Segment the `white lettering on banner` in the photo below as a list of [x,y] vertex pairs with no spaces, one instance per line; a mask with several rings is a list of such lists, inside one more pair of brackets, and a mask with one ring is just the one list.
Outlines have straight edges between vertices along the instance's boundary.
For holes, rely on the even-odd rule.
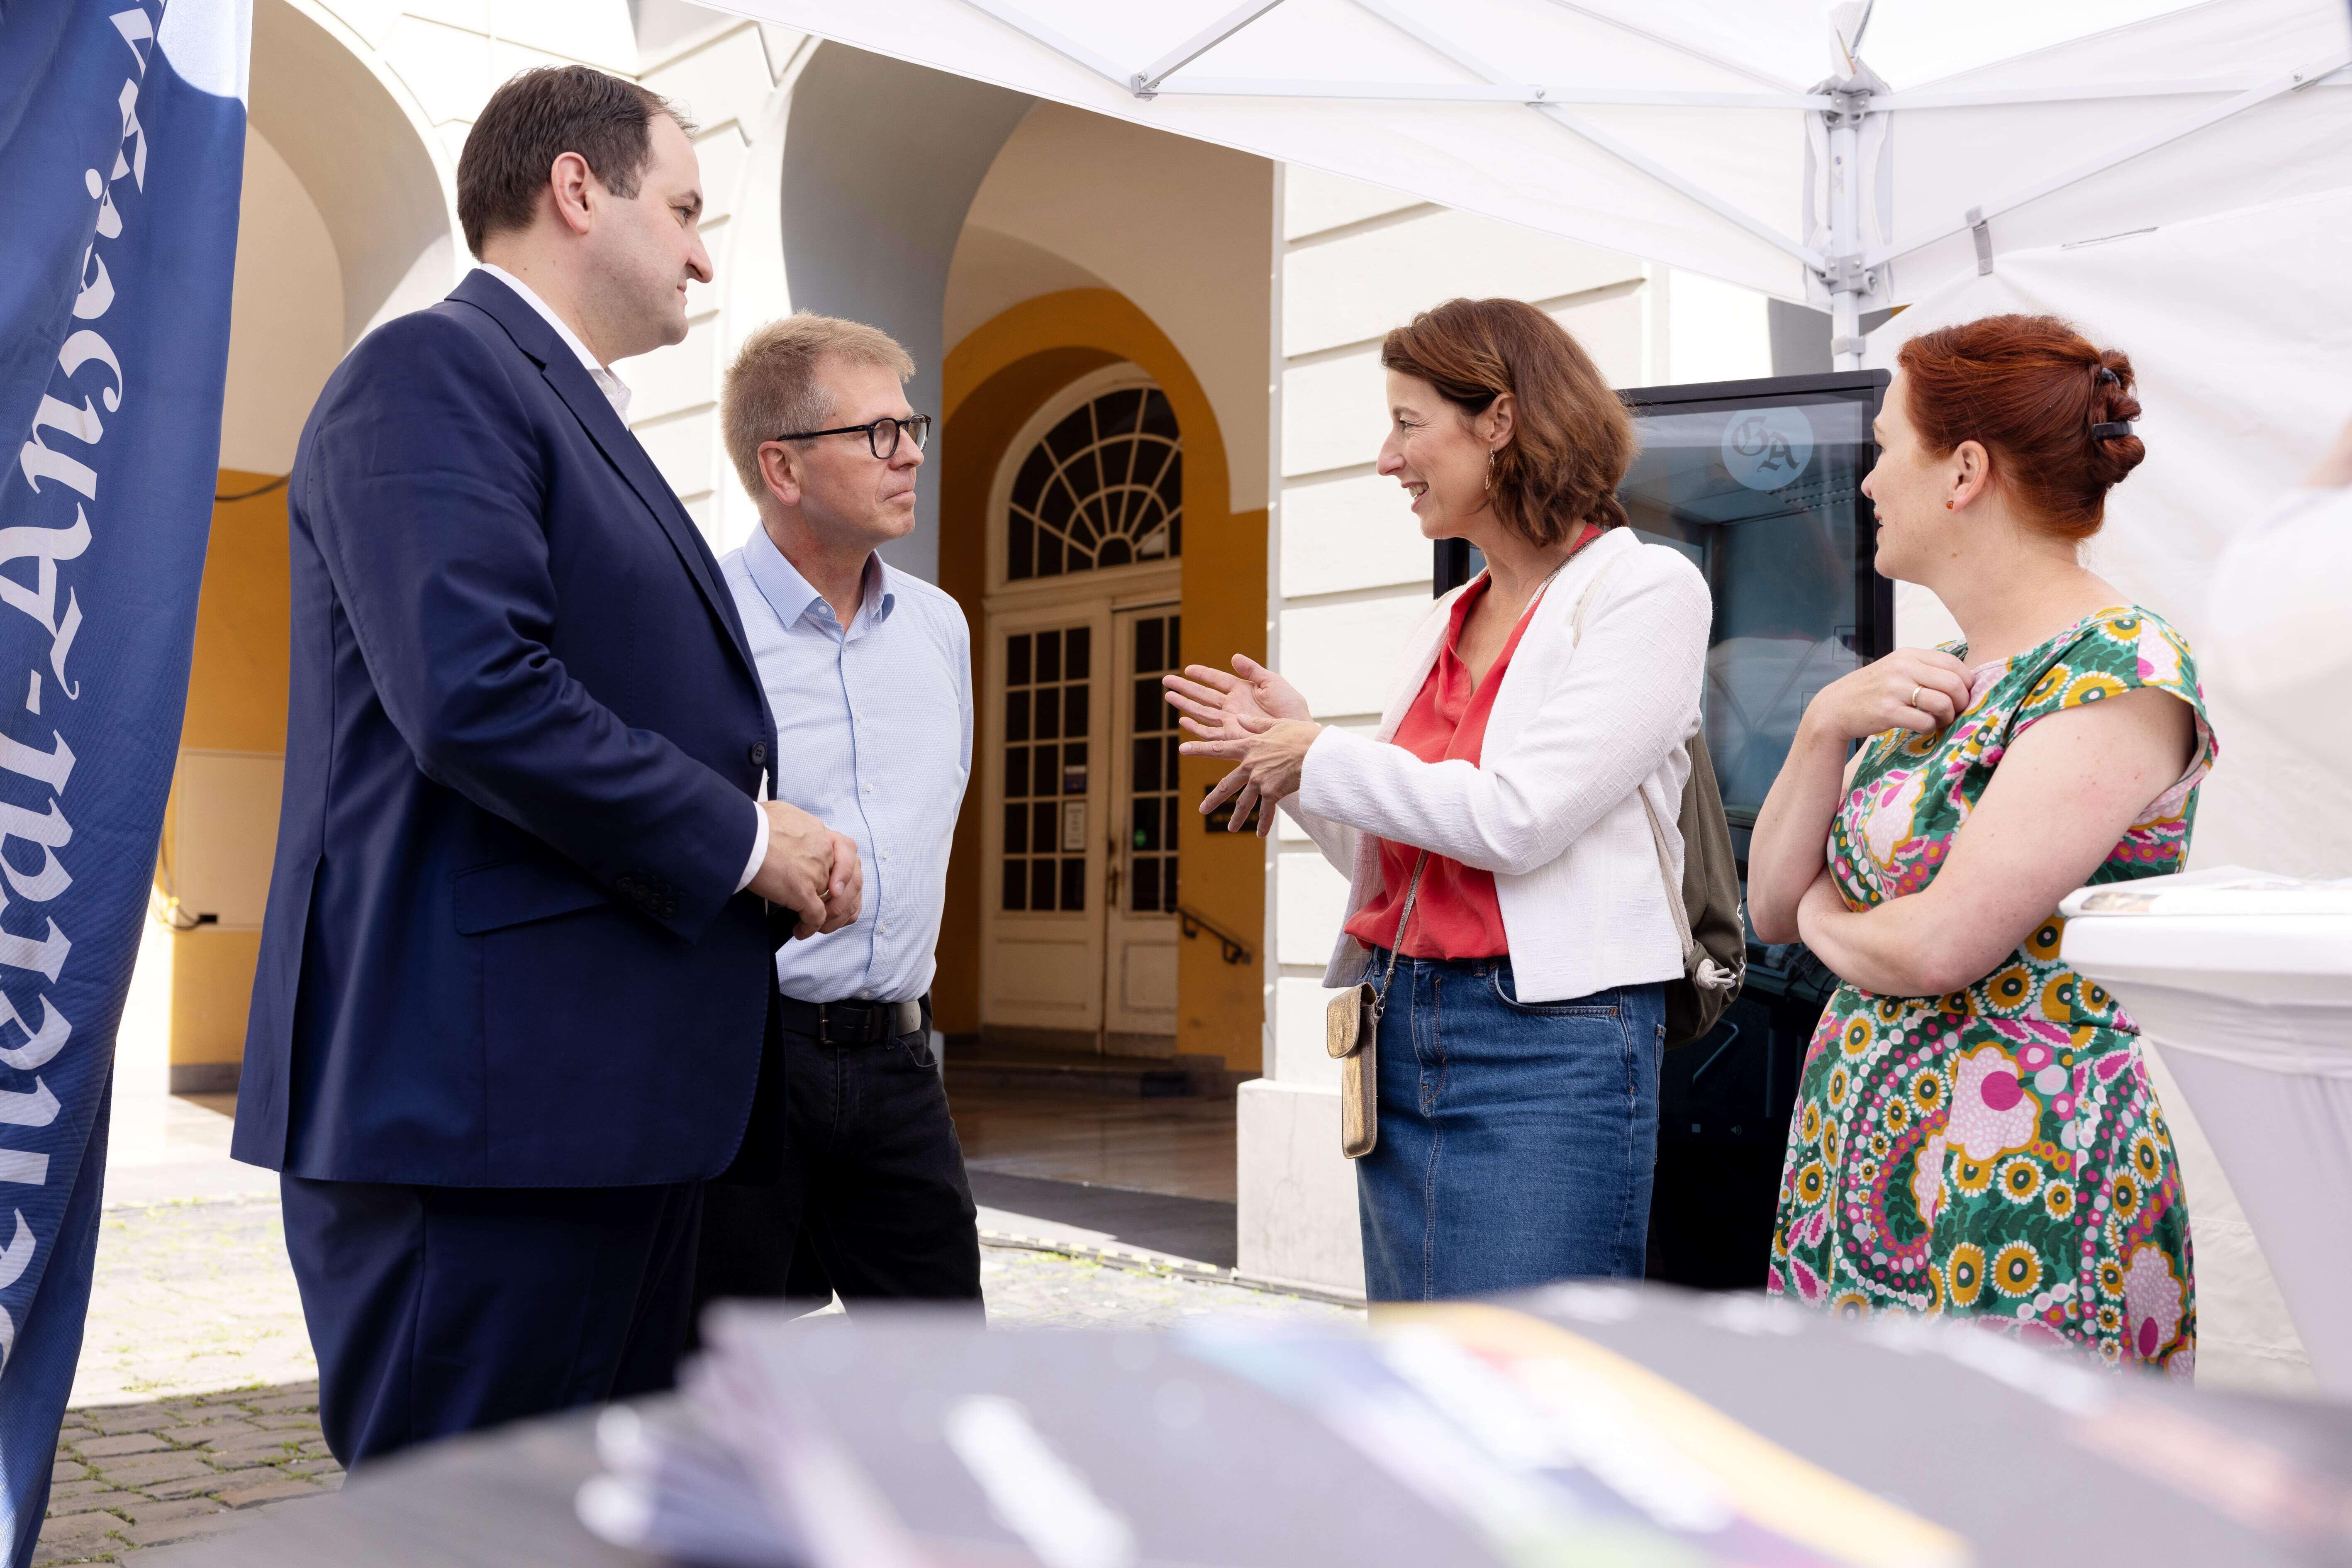
[[0,1182],[39,1186],[46,1184],[49,1161],[48,1153],[0,1149]]
[[[0,1251],[0,1289],[13,1285],[28,1266],[36,1248],[35,1237],[20,1209],[15,1213],[15,1233],[5,1251]],[[4,1369],[13,1348],[15,1327],[13,1320],[5,1310],[0,1310],[0,1369]]]
[[[50,447],[40,438],[43,428],[55,429],[93,447],[102,438],[103,429],[94,406],[86,398],[79,406],[45,394],[19,460],[29,485],[37,492],[43,479],[58,479],[89,500],[95,500],[96,473],[86,464]],[[100,393],[110,413],[120,410],[123,372],[110,344],[95,331],[85,329],[71,334],[61,347],[58,362],[69,378],[91,359],[99,359],[113,372],[115,385]],[[94,280],[85,266],[85,281],[78,295],[73,313],[79,320],[95,320],[110,308],[115,296],[111,280],[93,245],[89,258],[97,267]],[[94,193],[108,204],[101,211],[101,232],[112,208],[94,169],[85,173]]]
[[138,82],[126,79],[119,100],[122,117],[124,139],[132,142],[133,151],[128,157],[119,150],[116,163],[110,174],[110,180],[120,179],[126,172],[131,174],[135,187],[142,190],[147,147],[144,132],[136,116],[135,108],[138,93]]
[[[61,733],[54,732],[58,743],[53,751],[45,752],[0,734],[0,770],[17,773],[48,784],[52,790],[62,792],[76,760]],[[38,713],[38,671],[32,672],[27,706],[33,713]]]
[[152,25],[144,12],[133,9],[117,13],[109,17],[143,66],[144,59],[137,47],[142,40],[152,41],[154,35]]
[[[77,296],[72,314],[79,320],[93,320],[104,314],[115,298],[112,284],[102,258],[98,257],[94,247],[87,253],[83,283]],[[89,276],[89,269],[93,265],[96,269],[95,278]]]
[[[95,499],[96,475],[87,464],[52,449],[42,440],[39,432],[45,426],[75,431],[75,426],[62,425],[50,416],[53,407],[72,415],[72,407],[45,395],[34,428],[20,451],[20,466],[32,489],[38,493],[43,479],[56,479],[88,499]],[[94,443],[98,437],[97,433],[87,438]]]
[[[41,815],[0,800],[0,872],[18,895],[32,902],[49,902],[71,886],[71,879],[54,851],[71,841],[72,828],[53,798]],[[5,841],[14,837],[40,847],[43,864],[37,873],[23,873],[5,856]]]
[[94,445],[103,437],[103,426],[91,402],[87,398],[79,405],[45,395],[37,411],[32,428],[36,433],[44,428],[57,429],[84,444]]
[[64,1015],[56,1009],[46,995],[40,997],[43,1021],[38,1030],[33,1030],[4,992],[0,992],[0,1027],[12,1023],[25,1029],[28,1037],[24,1047],[13,1048],[0,1047],[0,1062],[22,1071],[37,1070],[55,1057],[70,1037],[71,1027]]
[[[53,529],[26,526],[0,529],[0,601],[25,613],[52,635],[51,667],[68,700],[79,698],[79,686],[67,680],[63,664],[82,619],[76,595],[69,588],[65,614],[60,621],[56,613],[58,562],[78,558],[88,547],[91,536],[84,510],[77,505],[75,521],[69,528]],[[29,589],[5,574],[5,566],[26,556],[37,559],[35,585]]]
[[[59,564],[79,559],[92,541],[85,503],[97,504],[98,475],[94,463],[49,443],[80,443],[92,459],[107,433],[97,405],[118,414],[128,391],[128,378],[111,343],[94,327],[83,326],[67,336],[57,355],[66,396],[45,394],[18,458],[31,494],[47,497],[51,479],[78,497],[71,525],[0,528],[0,603],[34,620],[49,637],[49,667],[68,700],[78,700],[80,688],[66,677],[66,660],[83,617],[76,593],[68,584],[59,609]],[[0,733],[0,772],[37,782],[52,792],[43,810],[0,799],[0,877],[19,899],[37,904],[56,899],[73,884],[61,853],[74,839],[60,802],[76,759],[61,726],[50,750]],[[109,16],[136,61],[137,74],[124,80],[117,99],[121,130],[110,174],[87,168],[83,182],[95,206],[96,238],[86,251],[72,313],[77,322],[97,322],[114,306],[118,292],[99,246],[122,236],[125,222],[112,197],[112,183],[126,177],[143,191],[148,141],[137,112],[140,84],[155,37],[152,15],[145,8],[125,8]],[[34,1074],[56,1058],[72,1037],[72,1026],[44,994],[38,995],[41,1024],[34,1029],[6,992],[0,992],[0,1067]],[[73,948],[53,917],[39,940],[0,929],[0,966],[37,973],[54,984]],[[37,1129],[77,1124],[37,1075],[29,1090],[0,1089],[0,1126]],[[0,1289],[16,1285],[35,1260],[39,1243],[21,1211],[16,1212],[14,1236],[0,1252]],[[45,1185],[52,1156],[46,1152],[0,1148],[0,1183]],[[27,873],[4,853],[11,837],[40,848],[40,867]],[[5,1374],[18,1331],[15,1318],[0,1308],[0,1374]],[[110,377],[93,401],[73,379],[93,363]],[[43,673],[28,670],[26,712],[39,715]],[[29,556],[35,563],[29,584],[8,569]],[[6,1046],[12,1026],[25,1036],[22,1045]],[[0,912],[12,900],[0,892]]]
[[[15,1232],[5,1251],[0,1251],[0,1289],[13,1284],[22,1275],[35,1249],[34,1235],[20,1210],[15,1214]],[[0,1348],[0,1359],[5,1359],[5,1348]],[[5,1314],[0,1312],[0,1321],[5,1321]]]
[[0,931],[0,965],[38,973],[53,982],[57,980],[72,944],[51,918],[46,937],[37,940]]
[[[95,360],[104,364],[112,372],[115,384],[101,391],[100,396],[109,412],[119,412],[121,403],[121,368],[110,344],[95,331],[85,329],[69,335],[58,355],[59,363],[69,378],[85,364]],[[93,413],[91,423],[94,428],[97,423]]]
[[0,1091],[0,1123],[37,1127],[47,1126],[55,1120],[60,1110],[60,1103],[42,1080],[37,1077],[33,1092]]

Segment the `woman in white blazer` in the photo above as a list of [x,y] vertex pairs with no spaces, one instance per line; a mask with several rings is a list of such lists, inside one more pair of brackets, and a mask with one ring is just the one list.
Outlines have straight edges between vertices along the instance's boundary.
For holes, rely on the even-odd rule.
[[1370,734],[1312,721],[1310,702],[1278,675],[1238,656],[1230,673],[1195,665],[1165,683],[1191,736],[1183,752],[1236,763],[1202,807],[1234,802],[1234,826],[1283,805],[1350,880],[1347,919],[1325,984],[1386,987],[1378,1032],[1378,1142],[1357,1164],[1368,1293],[1373,1300],[1432,1300],[1585,1276],[1639,1277],[1643,1268],[1654,1153],[1664,982],[1681,976],[1681,956],[1640,791],[1673,836],[1700,701],[1712,605],[1702,575],[1676,552],[1639,542],[1614,495],[1636,447],[1629,416],[1580,345],[1547,314],[1520,301],[1455,300],[1391,333],[1383,347],[1391,424],[1378,468],[1405,486],[1424,537],[1466,539],[1485,553],[1488,570],[1433,606],[1405,647],[1379,727]]

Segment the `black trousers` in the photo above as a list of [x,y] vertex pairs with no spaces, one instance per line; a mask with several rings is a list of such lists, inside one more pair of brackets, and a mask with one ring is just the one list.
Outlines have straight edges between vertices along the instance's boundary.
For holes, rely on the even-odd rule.
[[862,1300],[981,1301],[976,1211],[927,1029],[867,1045],[828,1045],[786,1026],[775,1058],[782,1065],[782,1175],[774,1184],[708,1186],[694,1289],[695,1316],[709,1301],[724,1298],[809,1298],[821,1306],[828,1285],[854,1310]]
[[702,1184],[586,1189],[455,1188],[321,1181],[281,1175],[281,1202],[289,1251],[320,1367],[320,1419],[331,1452],[348,1468],[423,1441],[515,1419],[670,1388],[688,1331]]

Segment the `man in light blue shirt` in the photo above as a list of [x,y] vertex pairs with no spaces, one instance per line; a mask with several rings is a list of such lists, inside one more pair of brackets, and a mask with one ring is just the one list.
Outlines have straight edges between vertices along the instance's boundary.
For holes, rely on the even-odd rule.
[[[721,410],[727,448],[759,509],[762,526],[721,563],[777,727],[779,795],[854,840],[865,870],[863,907],[845,928],[789,942],[778,953],[782,1107],[765,1096],[753,1115],[781,1118],[785,1173],[775,1187],[713,1185],[708,1192],[696,1299],[806,1293],[820,1277],[850,1303],[874,1300],[980,1300],[977,1218],[930,1040],[929,1000],[952,835],[972,759],[970,635],[961,606],[940,589],[885,565],[875,548],[910,531],[929,417],[913,414],[903,395],[912,361],[886,333],[856,323],[802,313],[753,331],[729,371]],[[794,1264],[796,1241],[815,1254]]]

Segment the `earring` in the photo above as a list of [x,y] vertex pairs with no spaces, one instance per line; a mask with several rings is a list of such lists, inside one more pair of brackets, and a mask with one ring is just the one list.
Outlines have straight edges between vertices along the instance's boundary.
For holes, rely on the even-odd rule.
[[1955,510],[1955,503],[1950,500],[1946,500],[1945,506],[1947,510]]
[[1487,493],[1492,494],[1495,461],[1497,449],[1490,447],[1485,479],[1485,489]]

